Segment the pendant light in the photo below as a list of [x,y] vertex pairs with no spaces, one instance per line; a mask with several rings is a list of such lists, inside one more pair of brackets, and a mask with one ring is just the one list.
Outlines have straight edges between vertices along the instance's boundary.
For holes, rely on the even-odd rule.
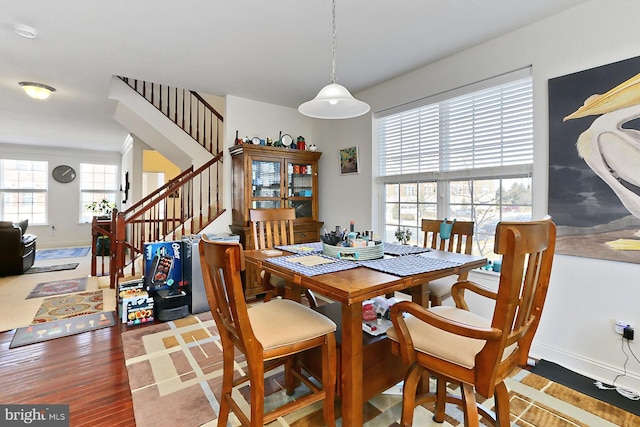
[[313,99],[302,104],[298,108],[299,112],[304,115],[315,118],[326,119],[343,119],[357,117],[367,113],[370,109],[369,105],[362,101],[355,99],[345,87],[337,83],[336,66],[336,23],[335,0],[332,0],[333,33],[332,34],[332,66],[331,83],[320,90],[317,96]]

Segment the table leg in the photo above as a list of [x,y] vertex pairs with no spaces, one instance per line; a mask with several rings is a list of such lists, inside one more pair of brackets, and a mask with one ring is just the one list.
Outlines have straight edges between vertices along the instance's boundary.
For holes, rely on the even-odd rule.
[[363,422],[363,342],[362,319],[362,304],[358,302],[351,304],[342,304],[342,326],[341,369],[342,376],[341,380],[342,392],[342,426],[347,427],[362,426]]
[[429,282],[412,287],[411,289],[412,301],[426,308],[430,307],[429,306],[429,293],[430,295],[429,286]]

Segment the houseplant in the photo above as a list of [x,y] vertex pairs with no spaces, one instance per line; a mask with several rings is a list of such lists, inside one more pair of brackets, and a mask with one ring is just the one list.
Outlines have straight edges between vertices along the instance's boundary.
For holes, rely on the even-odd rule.
[[412,235],[412,231],[408,228],[400,229],[402,228],[398,227],[394,234],[397,240],[402,244],[407,244],[407,243],[410,239]]
[[[93,212],[98,217],[109,219],[116,205],[104,197],[102,200],[93,202],[86,206],[86,210]],[[101,235],[97,237],[96,248],[96,254],[100,256],[108,256],[110,253],[110,238],[107,236]]]
[[105,198],[100,201],[95,201],[86,206],[86,210],[93,212],[97,216],[110,216],[112,212],[116,205]]

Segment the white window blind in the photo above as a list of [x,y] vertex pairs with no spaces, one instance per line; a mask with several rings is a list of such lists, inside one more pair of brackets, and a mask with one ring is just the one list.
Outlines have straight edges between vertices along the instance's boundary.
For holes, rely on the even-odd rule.
[[450,99],[446,94],[420,101],[418,106],[405,106],[406,110],[397,112],[400,107],[385,115],[379,114],[377,123],[379,152],[379,177],[399,175],[432,173],[492,168],[529,164],[533,163],[533,109],[532,80],[528,69],[526,75],[522,78],[522,71],[500,77],[499,83],[485,82],[450,93]]

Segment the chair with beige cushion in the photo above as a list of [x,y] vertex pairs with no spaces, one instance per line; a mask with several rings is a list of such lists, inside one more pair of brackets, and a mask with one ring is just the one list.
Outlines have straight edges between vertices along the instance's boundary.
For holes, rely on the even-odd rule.
[[[424,234],[423,241],[423,247],[444,251],[471,254],[472,250],[474,227],[474,221],[447,221],[448,224],[452,225],[450,237],[444,240],[440,234],[440,227],[444,220],[434,219],[422,219],[422,224],[421,228]],[[469,272],[465,272],[457,276],[452,276],[430,281],[428,284],[430,306],[442,306],[443,300],[451,296],[451,286],[458,281],[466,280]],[[412,289],[407,289],[402,293],[411,293]],[[425,306],[427,302],[425,297],[421,297]],[[425,292],[420,289],[420,293]]]
[[[555,246],[556,226],[549,218],[545,220],[519,223],[503,222],[498,224],[495,237],[495,252],[503,256],[502,267],[497,292],[467,280],[455,283],[451,291],[457,307],[438,306],[427,309],[417,304],[406,301],[393,306],[391,312],[392,327],[387,333],[392,342],[392,351],[401,355],[405,363],[411,365],[405,377],[401,426],[411,426],[415,405],[436,401],[434,421],[444,422],[445,403],[460,404],[465,414],[465,426],[479,426],[479,414],[501,426],[510,426],[509,396],[504,381],[518,365],[524,366],[527,362],[529,350],[540,320],[547,292]],[[492,319],[486,319],[471,312],[464,299],[464,291],[476,293],[494,301],[495,306]],[[415,396],[425,372],[437,379],[436,392]],[[474,391],[486,398],[494,397],[496,416],[476,404]],[[460,385],[461,397],[447,394],[447,383]]]
[[[254,250],[270,249],[276,246],[281,246],[294,244],[294,237],[293,222],[296,217],[294,208],[275,208],[273,209],[251,209],[249,213],[254,241]],[[259,271],[260,279],[263,284],[263,288],[267,293],[265,300],[268,301],[274,294],[282,296],[284,292],[285,280],[276,276],[272,276],[269,272]],[[311,308],[317,308],[317,301],[312,291],[305,289],[303,292],[307,299]]]
[[[474,221],[447,221],[452,227],[450,237],[444,240],[440,234],[440,227],[443,221],[432,219],[422,219],[422,230],[424,233],[424,247],[451,252],[471,254],[473,241],[474,227]],[[468,272],[463,272],[458,277],[452,276],[435,280],[429,282],[429,294],[430,306],[442,306],[443,300],[451,296],[451,287],[455,282],[467,279]]]
[[[210,308],[218,330],[223,350],[223,378],[217,426],[226,427],[230,410],[234,413],[244,426],[261,426],[305,406],[324,400],[323,409],[324,419],[326,426],[335,426],[334,402],[336,377],[336,347],[335,334],[336,326],[330,319],[292,300],[278,299],[248,307],[245,301],[240,272],[244,270],[244,258],[242,246],[238,243],[225,241],[210,241],[203,235],[199,248],[204,284]],[[287,394],[293,394],[296,379],[308,387],[310,392],[265,413],[265,372],[284,365]],[[295,356],[304,351],[318,347],[322,351],[322,378],[317,378],[315,383],[305,372]],[[239,394],[233,387],[248,381],[250,388],[250,412],[248,416],[242,409],[243,404],[236,400]],[[240,369],[234,359],[235,348],[243,353],[246,359],[246,373],[235,380]]]

